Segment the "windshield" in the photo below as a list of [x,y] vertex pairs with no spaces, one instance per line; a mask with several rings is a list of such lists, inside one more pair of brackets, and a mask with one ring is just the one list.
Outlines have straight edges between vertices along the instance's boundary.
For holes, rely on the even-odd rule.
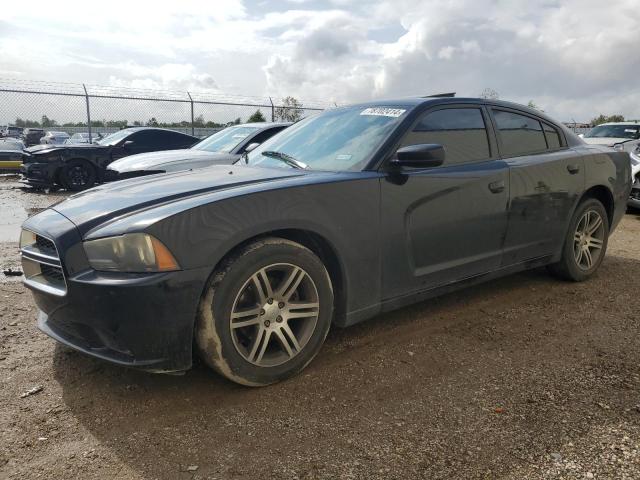
[[309,169],[335,171],[361,171],[370,160],[371,156],[400,121],[406,111],[405,109],[390,107],[365,108],[361,106],[330,110],[301,121],[268,140],[248,154],[248,163],[254,165],[272,166],[288,168],[292,166],[276,157],[272,152],[278,152],[305,164]]
[[601,125],[596,127],[595,127],[584,136],[587,138],[602,138],[606,137],[615,138],[619,138],[636,139],[640,138],[640,125]]
[[112,146],[116,144],[123,139],[130,135],[133,131],[126,129],[118,131],[107,136],[102,139],[95,142],[100,145],[107,146]]
[[216,152],[229,153],[241,142],[252,133],[261,128],[260,126],[236,126],[226,128],[210,136],[193,146],[192,149],[202,150],[212,152]]

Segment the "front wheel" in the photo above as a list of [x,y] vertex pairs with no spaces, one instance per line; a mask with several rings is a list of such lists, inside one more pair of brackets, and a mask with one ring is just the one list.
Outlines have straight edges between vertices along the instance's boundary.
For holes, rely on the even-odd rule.
[[604,207],[598,199],[588,198],[580,203],[571,221],[567,235],[564,242],[561,260],[550,267],[551,271],[558,276],[565,279],[575,281],[583,281],[589,278],[598,268],[603,260],[607,248],[609,232],[609,225],[608,216]]
[[97,177],[96,170],[92,164],[84,160],[72,160],[62,167],[60,178],[62,185],[67,189],[71,191],[81,191],[90,188],[95,184]]
[[282,380],[302,370],[318,353],[329,330],[333,313],[333,293],[330,278],[321,260],[307,248],[297,243],[278,238],[267,238],[254,243],[232,256],[213,274],[199,308],[195,336],[200,355],[207,364],[232,381],[248,386],[263,386]]

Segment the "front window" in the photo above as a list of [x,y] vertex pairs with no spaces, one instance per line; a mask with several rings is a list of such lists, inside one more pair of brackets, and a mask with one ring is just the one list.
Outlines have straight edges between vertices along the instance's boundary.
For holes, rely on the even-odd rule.
[[202,150],[212,152],[229,153],[240,143],[251,134],[262,127],[242,126],[235,126],[226,128],[210,136],[196,144],[191,148],[198,150]]
[[309,117],[289,127],[248,154],[248,164],[281,167],[287,167],[287,163],[275,158],[274,152],[296,160],[311,169],[333,171],[360,171],[367,165],[372,155],[398,124],[405,115],[406,109],[395,107],[374,107],[368,108],[360,106],[343,108],[327,111],[315,116]]
[[96,142],[97,144],[105,146],[111,146],[115,145],[125,138],[132,134],[131,130],[124,129],[111,134]]
[[640,138],[640,125],[600,125],[595,127],[586,134],[585,133],[585,138],[615,138],[636,139]]

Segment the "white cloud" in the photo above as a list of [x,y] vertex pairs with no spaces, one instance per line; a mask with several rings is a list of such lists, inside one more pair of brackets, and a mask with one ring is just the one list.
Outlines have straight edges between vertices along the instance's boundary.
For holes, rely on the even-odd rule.
[[[462,95],[477,96],[486,86],[497,90],[503,98],[525,103],[531,99],[557,118],[587,120],[598,113],[622,113],[629,117],[640,117],[640,92],[636,85],[640,72],[640,11],[637,0],[617,0],[613,5],[594,0],[550,0],[535,2],[520,0],[382,0],[375,2],[300,0],[269,2],[224,0],[214,2],[172,1],[154,3],[113,1],[108,4],[74,1],[53,9],[50,2],[31,2],[29,9],[7,9],[0,23],[0,69],[2,75],[147,88],[204,90],[234,94],[287,96],[341,103],[378,98],[455,91]],[[381,29],[389,29],[383,37],[374,34]]]

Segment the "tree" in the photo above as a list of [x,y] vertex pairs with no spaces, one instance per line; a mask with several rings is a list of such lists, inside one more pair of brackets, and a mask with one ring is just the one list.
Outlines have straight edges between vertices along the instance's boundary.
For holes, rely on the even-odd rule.
[[157,119],[154,117],[153,117],[146,122],[146,126],[157,127],[159,126]]
[[533,100],[530,100],[527,105],[530,108],[538,110],[541,112],[543,112],[545,111],[538,106],[538,105],[533,102]]
[[41,124],[43,128],[59,126],[55,120],[49,119],[47,115],[42,115],[41,120]]
[[602,124],[602,123],[615,122],[621,122],[625,120],[624,116],[622,115],[617,114],[609,116],[606,116],[602,114],[600,114],[600,115],[594,118],[590,121],[591,126],[596,126]]
[[266,119],[264,115],[261,111],[260,109],[256,110],[247,120],[247,123],[264,122],[266,122]]
[[193,125],[195,127],[204,127],[205,125],[205,121],[203,115],[201,114],[194,118]]
[[487,87],[481,92],[480,97],[481,98],[486,99],[495,100],[499,99],[499,95],[498,92],[492,89]]
[[264,116],[260,110],[258,109],[258,110],[248,118],[247,123],[265,122],[266,120]]
[[302,108],[303,104],[293,97],[289,96],[282,99],[282,105],[275,108],[274,116],[275,120],[279,120],[287,122],[295,122],[299,120],[302,116],[303,112]]

